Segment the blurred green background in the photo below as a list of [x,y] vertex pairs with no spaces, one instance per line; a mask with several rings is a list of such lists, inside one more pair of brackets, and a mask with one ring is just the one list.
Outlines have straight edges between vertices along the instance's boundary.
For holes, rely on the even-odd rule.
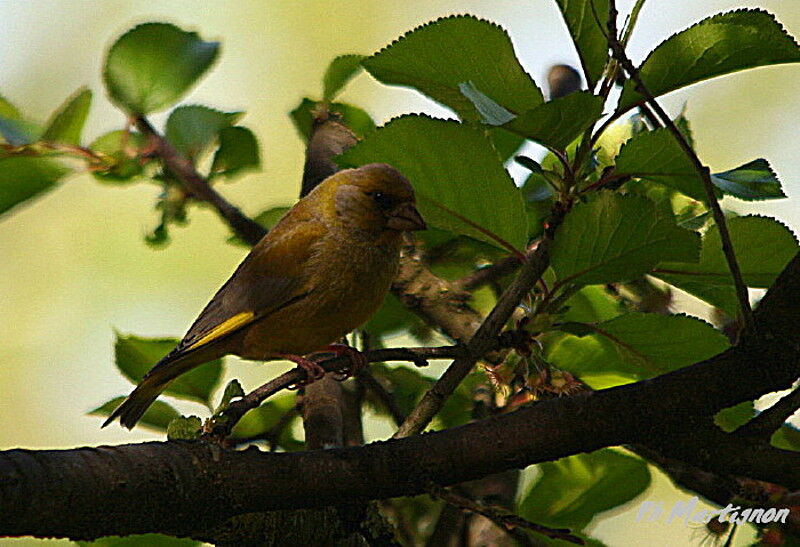
[[[0,381],[0,447],[54,448],[155,439],[157,435],[115,427],[99,430],[100,420],[85,412],[131,388],[112,365],[114,330],[145,336],[179,336],[247,251],[224,242],[229,232],[210,210],[192,208],[189,226],[171,230],[172,243],[159,251],[146,246],[142,237],[158,223],[153,207],[158,188],[145,184],[117,187],[99,185],[89,175],[73,176],[54,191],[0,219],[0,314],[4,326],[0,344],[3,372]],[[332,57],[346,53],[370,54],[419,24],[453,13],[472,13],[501,24],[510,34],[523,64],[541,86],[549,65],[566,62],[577,66],[577,57],[552,0],[407,0],[401,3],[359,0],[168,2],[89,0],[78,2],[0,0],[0,92],[28,116],[42,120],[80,85],[87,85],[96,93],[83,138],[88,142],[106,131],[123,127],[125,117],[106,100],[100,77],[105,49],[117,36],[135,24],[146,21],[167,21],[222,42],[220,61],[183,102],[248,112],[242,122],[260,138],[263,170],[219,187],[225,196],[251,214],[294,201],[301,179],[304,147],[287,114],[305,96],[321,96],[321,76]],[[778,66],[725,77],[671,94],[663,102],[676,114],[685,102],[701,156],[717,172],[761,156],[769,159],[790,199],[756,206],[758,211],[775,216],[793,227],[800,226],[800,217],[793,196],[800,191],[800,156],[797,152],[797,122],[800,118],[800,80],[797,66]],[[800,11],[797,0],[741,2],[730,0],[652,0],[644,8],[629,52],[636,62],[667,36],[710,14],[745,6],[759,6],[773,13],[794,36],[800,35]],[[446,115],[446,111],[411,90],[383,87],[363,73],[351,83],[340,99],[364,107],[379,124],[406,111]],[[628,513],[601,521],[595,529],[596,536],[610,544],[660,545],[659,538],[675,536],[677,546],[703,535],[680,524],[635,524],[636,501]],[[282,366],[232,362],[227,374],[242,379],[246,389],[275,374]],[[648,493],[648,499],[669,501],[670,487],[660,479]],[[725,203],[740,212],[754,209],[739,202]],[[385,428],[374,428],[372,438],[387,434]],[[623,11],[633,2],[618,2]],[[151,119],[163,124],[163,115]]]

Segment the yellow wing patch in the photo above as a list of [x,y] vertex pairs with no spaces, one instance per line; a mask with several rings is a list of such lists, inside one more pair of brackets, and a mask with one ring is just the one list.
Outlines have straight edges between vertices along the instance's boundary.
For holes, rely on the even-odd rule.
[[228,334],[252,321],[255,316],[255,312],[249,311],[236,314],[213,328],[206,334],[186,349],[188,351],[216,340]]

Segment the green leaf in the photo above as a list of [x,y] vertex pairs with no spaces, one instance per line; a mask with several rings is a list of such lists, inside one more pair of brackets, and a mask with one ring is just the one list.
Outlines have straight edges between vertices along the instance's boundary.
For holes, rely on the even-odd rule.
[[661,128],[635,135],[622,146],[616,161],[616,170],[619,175],[629,175],[671,187],[697,200],[705,202],[706,196],[701,177],[688,157],[668,129]]
[[167,436],[169,440],[194,440],[200,437],[202,422],[200,418],[196,416],[179,416],[171,421],[168,425],[167,430]]
[[239,126],[221,128],[218,134],[219,146],[214,157],[211,169],[211,173],[215,175],[221,175],[227,178],[232,178],[240,174],[244,171],[258,169],[260,168],[260,154],[257,140],[255,136],[249,129]]
[[243,113],[239,112],[226,113],[200,105],[186,105],[175,108],[171,113],[167,121],[165,135],[168,141],[182,154],[192,160],[198,158],[212,143],[222,129],[230,127],[240,119]]
[[41,128],[35,124],[19,119],[13,119],[0,117],[0,134],[7,143],[13,146],[21,146],[32,143],[38,140],[41,133]]
[[[248,439],[261,436],[273,430],[288,413],[292,412],[296,404],[296,398],[294,394],[283,394],[271,398],[260,406],[246,413],[242,419],[233,427],[232,437],[238,439]],[[295,412],[278,436],[277,444],[286,451],[303,450],[303,444],[292,436],[292,424],[299,415]]]
[[214,413],[217,414],[229,407],[232,399],[244,397],[245,393],[241,385],[237,379],[233,379],[226,385],[219,405],[215,408]]
[[[656,97],[691,84],[714,77],[750,68],[800,61],[800,49],[795,41],[769,13],[756,9],[744,9],[709,17],[665,40],[650,53],[638,70],[648,90]],[[623,112],[644,102],[644,97],[635,90],[635,82],[629,80],[624,85],[617,111]]]
[[128,182],[143,172],[143,166],[139,158],[139,151],[145,147],[147,139],[140,133],[122,130],[116,130],[105,134],[97,138],[90,146],[93,151],[108,156],[111,160],[108,168],[104,170],[93,171],[94,177],[102,182],[115,184]]
[[521,194],[506,171],[495,150],[480,130],[455,122],[413,115],[396,118],[337,158],[342,167],[354,167],[374,162],[385,162],[399,169],[414,185],[420,210],[429,225],[484,241],[502,247],[500,243],[474,225],[492,233],[516,248],[523,248],[527,241],[527,219]]
[[0,117],[15,120],[20,120],[22,117],[22,115],[18,108],[6,99],[0,95]]
[[783,424],[772,436],[770,442],[774,447],[786,450],[800,451],[800,431],[795,426],[788,424]]
[[81,88],[69,98],[65,102],[51,117],[41,137],[43,141],[59,142],[80,145],[82,130],[88,114],[92,98],[92,90]]
[[369,320],[363,327],[371,336],[384,337],[392,335],[404,330],[412,330],[422,325],[422,322],[417,315],[413,313],[397,299],[398,298],[389,292],[385,298],[383,303],[379,309]]
[[216,59],[219,49],[218,42],[203,42],[195,32],[187,32],[171,24],[159,23],[145,23],[135,27],[120,37],[111,47],[106,58],[103,77],[112,101],[133,114],[145,114],[163,109],[177,102],[197,81]]
[[[793,233],[784,225],[772,218],[757,216],[747,216],[726,219],[735,253],[746,285],[758,288],[768,288],[800,248]],[[713,226],[704,234],[699,263],[667,262],[660,264],[653,275],[723,310],[733,317],[738,313],[738,305],[732,279],[724,255],[717,226]]]
[[502,127],[554,149],[563,150],[576,138],[595,123],[601,115],[603,106],[603,99],[585,91],[579,91],[547,102],[525,112],[509,122],[505,123]]
[[[169,424],[173,419],[180,417],[180,413],[170,405],[160,400],[156,400],[151,404],[137,424],[149,427],[165,433]],[[110,416],[113,411],[121,404],[125,397],[119,396],[107,402],[101,406],[89,412],[88,414],[105,417]]]
[[571,321],[589,323],[593,323],[610,319],[617,316],[621,313],[619,305],[608,293],[604,287],[599,285],[591,285],[582,288],[567,300],[564,305],[569,307],[563,317],[565,321]]
[[9,156],[0,159],[0,216],[14,207],[30,199],[54,188],[57,182],[72,170],[48,158],[28,156]]
[[728,348],[729,342],[725,336],[709,324],[699,319],[683,315],[667,315],[633,312],[593,325],[583,324],[595,333],[579,337],[571,335],[562,338],[548,351],[548,360],[558,367],[580,374],[613,373],[642,379],[651,377],[698,362],[718,354]]
[[718,412],[714,417],[715,424],[727,433],[731,433],[739,427],[750,421],[755,415],[755,410],[753,401],[746,401],[735,406],[726,408]]
[[[358,136],[363,137],[375,131],[375,124],[370,115],[360,108],[346,103],[332,103],[326,106],[332,112],[339,114],[342,118],[342,122]],[[302,137],[307,141],[310,137],[314,118],[312,113],[319,103],[308,98],[304,98],[301,102],[290,114],[296,128]]]
[[489,125],[498,126],[502,125],[513,120],[516,116],[484,94],[470,81],[461,83],[458,86],[461,93],[471,101],[480,115],[482,122]]
[[786,198],[780,183],[766,159],[756,159],[732,170],[711,175],[712,182],[724,192],[743,200],[751,201]]
[[158,547],[190,547],[202,545],[201,542],[185,538],[179,538],[158,534],[142,534],[122,537],[116,536],[107,536],[94,541],[76,541],[77,544],[83,547],[139,547],[143,546]]
[[[408,415],[414,408],[425,392],[433,385],[434,381],[421,373],[417,370],[406,365],[388,366],[382,363],[370,363],[370,370],[375,376],[388,384],[388,388],[403,415]],[[385,412],[384,407],[370,399],[376,411]]]
[[505,130],[499,127],[497,127],[488,131],[488,135],[494,147],[497,151],[503,163],[507,162],[521,147],[525,140],[521,136]]
[[382,83],[413,87],[436,101],[454,109],[464,120],[477,121],[481,118],[474,105],[459,89],[460,84],[470,82],[485,95],[513,113],[523,112],[543,102],[542,93],[518,61],[509,37],[502,28],[491,22],[465,15],[442,18],[413,30],[379,52],[363,61],[365,69]]
[[520,503],[518,511],[521,516],[539,524],[583,530],[597,514],[628,502],[646,490],[651,480],[647,464],[641,459],[610,449],[603,449],[591,453],[577,455],[555,461],[540,464],[541,476]]
[[606,37],[607,30],[606,23],[609,13],[608,0],[557,0],[557,3],[578,52],[585,77],[588,83],[588,87],[592,89],[601,77],[608,58],[608,41]]
[[362,68],[361,62],[366,56],[355,54],[348,54],[335,57],[327,69],[323,78],[323,97],[325,101],[332,101],[339,92]]
[[[124,335],[117,333],[117,338],[115,344],[115,362],[120,371],[132,382],[138,384],[144,375],[163,357],[177,345],[178,340],[169,338],[145,338],[132,335]],[[211,396],[219,381],[222,371],[222,359],[217,359],[199,366],[181,375],[171,382],[163,393],[200,402],[210,407]]]
[[[285,214],[292,207],[286,206],[278,206],[266,210],[256,215],[253,219],[268,230],[272,228]],[[237,236],[233,235],[228,238],[227,242],[244,246],[251,247],[251,245]]]
[[551,263],[560,283],[595,284],[630,280],[649,272],[660,262],[673,258],[688,262],[696,259],[699,246],[699,236],[695,233],[679,228],[671,212],[656,207],[654,203],[642,197],[630,195],[620,195],[610,192],[601,192],[592,201],[575,205],[557,231],[553,247]]

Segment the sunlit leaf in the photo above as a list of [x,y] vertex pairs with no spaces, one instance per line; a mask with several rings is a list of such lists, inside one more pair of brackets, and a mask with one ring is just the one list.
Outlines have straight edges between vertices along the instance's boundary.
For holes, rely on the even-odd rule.
[[0,159],[0,216],[14,207],[41,194],[54,188],[57,182],[69,173],[70,169],[49,158],[29,156],[9,156]]
[[326,71],[323,80],[323,98],[327,101],[332,101],[339,92],[347,83],[351,79],[361,70],[361,61],[365,58],[363,55],[351,54],[339,56],[333,59]]
[[599,80],[608,59],[608,41],[606,37],[607,31],[606,23],[609,11],[608,6],[608,0],[556,0],[559,8],[578,52],[586,79],[591,90]]
[[527,221],[521,194],[504,168],[497,153],[481,131],[454,121],[437,120],[423,116],[410,115],[393,120],[340,156],[337,160],[342,167],[354,167],[374,162],[388,163],[401,171],[414,185],[419,207],[428,224],[458,234],[467,235],[494,245],[502,245],[474,225],[494,234],[517,248],[523,248],[527,240]]
[[[137,423],[137,425],[146,426],[165,433],[169,424],[172,420],[179,417],[180,413],[169,404],[159,400],[156,400],[151,404]],[[98,416],[107,417],[121,404],[125,397],[119,396],[107,402],[101,406],[89,412],[89,414]]]
[[658,263],[673,257],[688,261],[695,260],[699,249],[699,236],[695,233],[678,227],[671,212],[656,207],[654,203],[642,197],[602,192],[589,203],[579,203],[568,214],[556,233],[551,262],[560,283],[594,284],[630,280],[651,271]]
[[688,157],[668,129],[660,128],[655,130],[634,135],[621,149],[616,161],[616,170],[619,175],[629,175],[671,187],[697,200],[706,202],[706,195],[701,177]]
[[89,89],[81,88],[53,113],[41,137],[42,141],[51,141],[79,145],[81,140],[81,134],[91,105],[92,93]]
[[541,476],[521,502],[518,509],[520,515],[536,523],[551,526],[566,527],[576,530],[584,529],[597,514],[628,502],[646,490],[651,480],[647,464],[641,459],[610,449],[603,449],[591,453],[577,455],[555,461],[540,464]]
[[122,537],[114,536],[109,536],[93,541],[76,541],[77,544],[83,547],[139,547],[143,546],[154,547],[192,547],[202,545],[201,542],[185,538],[179,538],[158,534],[142,534]]
[[166,108],[180,99],[198,80],[216,59],[219,49],[218,42],[204,42],[195,32],[187,32],[171,24],[159,23],[145,23],[135,27],[120,37],[111,47],[106,58],[103,76],[111,99],[132,114],[145,114]]
[[218,133],[219,145],[212,162],[211,173],[229,178],[235,177],[245,171],[260,168],[260,154],[257,140],[254,134],[247,128],[238,126],[222,128]]
[[724,192],[743,200],[752,201],[786,198],[780,183],[766,159],[757,159],[731,170],[711,175],[712,182]]
[[715,424],[723,430],[728,433],[732,432],[752,419],[755,414],[755,410],[753,401],[746,401],[735,406],[726,408],[718,412],[714,417]]
[[[728,218],[727,223],[733,245],[745,284],[757,288],[768,288],[800,248],[794,235],[785,225],[772,218],[757,216]],[[723,310],[734,317],[739,310],[731,275],[723,252],[718,229],[713,225],[704,235],[699,263],[669,262],[659,264],[653,275]]]
[[[800,49],[795,41],[769,13],[756,9],[743,9],[709,17],[665,40],[649,54],[639,69],[639,73],[648,89],[655,97],[694,83],[733,72],[755,67],[800,62]],[[630,80],[625,83],[617,111],[622,112],[644,102],[644,98],[636,89],[635,82]]]
[[168,425],[167,430],[167,436],[169,440],[194,440],[200,437],[202,422],[200,418],[196,416],[179,416],[171,421]]
[[495,24],[472,16],[464,15],[439,19],[413,30],[362,62],[368,72],[383,83],[413,87],[435,100],[450,107],[466,120],[479,121],[479,114],[473,103],[459,89],[460,84],[470,82],[484,94],[513,113],[523,112],[541,103],[543,99],[541,91],[519,63],[508,35],[503,29]]
[[176,108],[171,112],[166,124],[165,137],[180,153],[191,159],[195,159],[210,146],[222,129],[229,128],[241,118],[242,112],[225,113],[202,105],[184,105]]
[[[166,338],[145,338],[132,335],[123,335],[118,333],[115,345],[115,362],[120,371],[130,380],[134,383],[139,383],[144,375],[163,357],[177,345],[178,340]],[[210,405],[211,396],[220,379],[222,371],[222,359],[216,359],[195,368],[179,376],[169,384],[164,393],[201,402]]]
[[133,131],[117,130],[105,134],[97,138],[90,146],[92,150],[110,157],[114,162],[105,170],[93,171],[93,175],[102,182],[118,184],[130,182],[144,170],[139,157],[139,151],[143,149],[147,140],[142,134]]

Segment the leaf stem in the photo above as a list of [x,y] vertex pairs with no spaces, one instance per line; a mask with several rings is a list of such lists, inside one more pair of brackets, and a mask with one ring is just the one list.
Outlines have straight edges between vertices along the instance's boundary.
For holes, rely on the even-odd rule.
[[152,140],[155,147],[155,152],[162,160],[167,169],[183,184],[185,188],[194,198],[212,205],[217,212],[228,224],[239,237],[251,245],[255,245],[268,232],[265,228],[245,215],[237,208],[220,195],[196,169],[190,161],[182,155],[161,135],[154,128],[144,115],[137,115],[132,121],[140,132]]
[[616,19],[618,14],[614,0],[609,0],[608,41],[613,55],[635,83],[638,91],[645,97],[647,102],[663,125],[670,131],[701,177],[708,202],[719,230],[723,249],[733,280],[743,319],[745,330],[752,330],[754,326],[753,314],[750,306],[748,292],[738,263],[724,216],[716,196],[708,167],[703,164],[687,140],[649,90],[618,39]]

